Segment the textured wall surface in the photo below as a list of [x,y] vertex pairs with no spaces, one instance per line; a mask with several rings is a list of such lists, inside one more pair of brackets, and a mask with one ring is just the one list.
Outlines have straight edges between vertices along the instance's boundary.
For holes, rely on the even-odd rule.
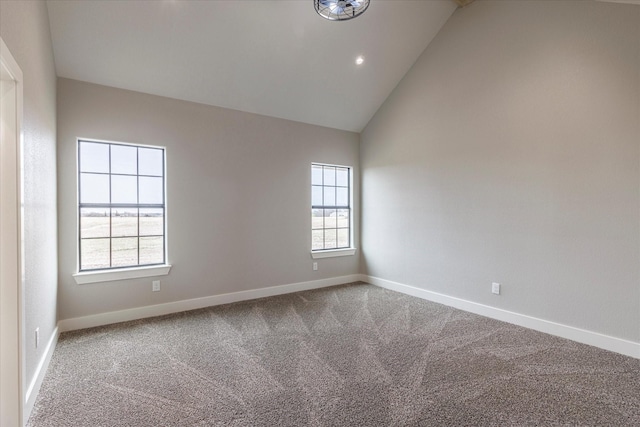
[[[582,1],[480,1],[456,12],[364,130],[361,141],[363,271],[373,276],[636,342],[640,341],[640,167],[640,6]],[[504,292],[498,297],[490,293],[491,282],[501,282]]]
[[[64,319],[141,306],[359,273],[358,255],[319,260],[319,271],[312,271],[310,219],[310,164],[316,162],[354,166],[354,176],[358,176],[359,134],[122,90],[66,79],[58,79],[58,91],[59,267],[59,318]],[[72,277],[77,268],[76,141],[78,137],[165,146],[167,158],[168,243],[169,261],[173,266],[169,276],[162,277],[162,291],[151,293],[151,278],[78,285]],[[356,178],[354,189],[357,195],[359,188]]]
[[[23,134],[24,248],[25,292],[24,296],[26,351],[26,366],[25,379],[28,386],[56,325],[57,270],[56,167],[56,80],[46,3],[39,1],[4,1],[0,2],[0,34],[23,72],[24,83]],[[40,347],[35,349],[35,330],[40,327]]]

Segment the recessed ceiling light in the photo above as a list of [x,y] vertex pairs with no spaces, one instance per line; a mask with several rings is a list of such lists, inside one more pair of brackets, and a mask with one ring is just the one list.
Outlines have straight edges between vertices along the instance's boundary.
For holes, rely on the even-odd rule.
[[364,57],[362,56],[358,56],[355,61],[356,64],[358,65],[362,65],[364,62]]

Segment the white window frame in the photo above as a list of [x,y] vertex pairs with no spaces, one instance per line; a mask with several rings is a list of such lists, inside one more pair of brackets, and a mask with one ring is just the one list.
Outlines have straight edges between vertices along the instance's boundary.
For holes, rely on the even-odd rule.
[[[354,243],[354,210],[353,203],[354,199],[353,195],[354,173],[354,168],[351,166],[316,162],[312,162],[309,169],[310,183],[308,187],[311,193],[313,188],[313,184],[311,180],[311,174],[314,166],[326,166],[338,168],[345,168],[349,170],[349,207],[349,240],[350,246],[346,248],[332,249],[311,249],[311,258],[316,259],[329,258],[345,256],[351,256],[355,254],[356,250]],[[312,197],[310,194],[311,208],[312,212],[314,208]],[[311,237],[313,234],[313,226],[310,225]],[[313,241],[311,240],[312,245],[313,247]]]
[[[140,278],[161,276],[169,274],[171,266],[168,262],[167,208],[167,193],[166,188],[167,178],[166,155],[166,147],[116,141],[102,140],[90,138],[77,137],[76,142],[76,217],[77,222],[76,227],[77,273],[73,274],[76,283],[81,284],[93,283]],[[80,271],[80,187],[79,183],[80,171],[79,146],[83,142],[98,143],[154,149],[163,149],[163,164],[164,168],[163,172],[164,214],[164,227],[163,231],[164,243],[164,262],[160,264],[145,265],[124,267],[113,267],[102,269]]]

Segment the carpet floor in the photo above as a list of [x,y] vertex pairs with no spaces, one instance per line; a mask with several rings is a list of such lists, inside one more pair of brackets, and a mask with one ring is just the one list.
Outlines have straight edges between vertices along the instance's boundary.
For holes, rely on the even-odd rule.
[[611,426],[640,426],[640,360],[594,348],[366,284],[356,283],[232,304],[61,334],[28,426],[458,426],[594,425]]

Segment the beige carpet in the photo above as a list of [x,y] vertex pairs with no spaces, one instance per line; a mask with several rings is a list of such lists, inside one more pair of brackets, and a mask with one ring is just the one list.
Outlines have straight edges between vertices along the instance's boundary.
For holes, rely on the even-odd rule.
[[640,426],[640,361],[361,283],[297,293],[63,334],[60,339],[28,425],[32,427],[51,426],[446,426],[575,425]]

